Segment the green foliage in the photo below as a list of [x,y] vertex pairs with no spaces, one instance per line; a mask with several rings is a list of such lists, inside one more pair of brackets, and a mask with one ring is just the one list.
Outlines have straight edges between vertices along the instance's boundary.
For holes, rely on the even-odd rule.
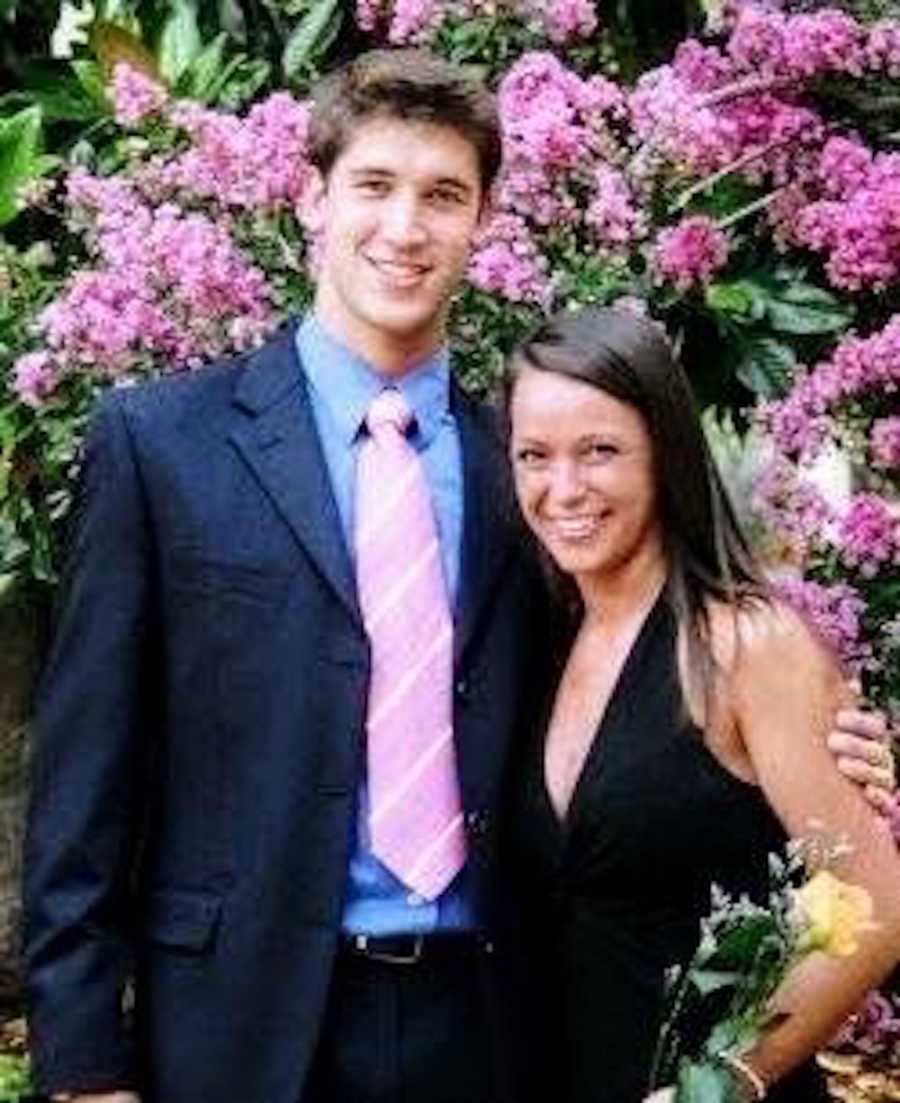
[[163,27],[157,49],[158,73],[167,84],[174,87],[192,64],[196,61],[204,49],[199,30],[196,0],[172,0],[171,6],[172,12]]
[[42,154],[41,109],[35,106],[25,109],[10,117],[0,120],[0,226],[7,224],[18,214],[20,207],[20,192],[26,185],[42,176],[57,164],[56,159]]
[[496,393],[508,354],[527,332],[535,327],[541,317],[540,311],[533,306],[502,304],[494,297],[467,284],[455,298],[452,305],[450,325],[455,374],[464,388],[477,395],[492,395]]
[[0,1103],[17,1103],[27,1093],[33,1090],[28,1059],[24,1056],[5,1054],[0,1054]]
[[704,305],[712,314],[722,336],[730,368],[738,380],[754,394],[767,399],[784,395],[790,383],[800,355],[815,352],[823,340],[830,340],[846,330],[854,320],[855,310],[851,302],[838,299],[832,292],[807,281],[805,270],[782,263],[773,269],[761,268],[736,279],[711,283],[705,291]]
[[304,3],[294,5],[298,12],[302,12],[302,17],[293,30],[285,45],[282,57],[282,67],[286,80],[295,86],[302,81],[309,82],[320,69],[327,54],[335,42],[343,24],[344,14],[340,0],[308,0]]
[[684,1062],[678,1072],[676,1100],[680,1103],[742,1103],[733,1080],[722,1065],[711,1062]]

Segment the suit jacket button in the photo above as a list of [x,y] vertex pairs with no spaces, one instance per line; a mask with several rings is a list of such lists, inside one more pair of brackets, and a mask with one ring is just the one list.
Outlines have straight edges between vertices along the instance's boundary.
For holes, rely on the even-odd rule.
[[467,834],[474,840],[482,839],[487,835],[490,824],[490,817],[488,811],[478,810],[472,810],[467,813],[465,822],[466,826]]
[[469,683],[467,679],[461,676],[455,683],[454,689],[456,697],[461,700],[465,699],[469,693]]

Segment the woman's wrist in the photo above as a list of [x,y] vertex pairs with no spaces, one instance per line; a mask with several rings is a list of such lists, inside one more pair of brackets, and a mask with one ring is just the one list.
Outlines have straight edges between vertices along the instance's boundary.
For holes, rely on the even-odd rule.
[[738,1086],[742,1097],[749,1103],[762,1103],[767,1094],[768,1086],[763,1076],[744,1058],[729,1052],[722,1052],[716,1054],[716,1060],[726,1068]]

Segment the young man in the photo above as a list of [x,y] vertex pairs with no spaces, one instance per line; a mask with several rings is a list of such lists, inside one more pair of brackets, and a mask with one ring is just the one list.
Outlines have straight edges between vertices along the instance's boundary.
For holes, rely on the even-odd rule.
[[[26,949],[36,1070],[42,1088],[82,1103],[338,1103],[425,1098],[431,1103],[485,1103],[514,1095],[496,995],[507,952],[495,924],[503,902],[496,864],[496,816],[508,753],[541,676],[541,585],[515,523],[503,452],[486,414],[463,398],[450,383],[443,322],[501,157],[498,126],[491,97],[454,68],[416,51],[367,54],[325,82],[316,95],[310,145],[320,176],[309,197],[309,225],[321,237],[315,313],[255,354],[184,377],[110,394],[96,417],[85,455],[84,488],[55,643],[39,700],[26,885]],[[132,979],[134,1014],[123,1015],[123,993]]]

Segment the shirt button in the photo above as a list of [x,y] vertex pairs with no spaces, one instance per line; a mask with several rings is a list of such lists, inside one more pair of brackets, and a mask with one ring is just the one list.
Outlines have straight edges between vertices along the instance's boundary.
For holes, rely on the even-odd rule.
[[421,907],[427,903],[426,899],[417,892],[412,892],[407,895],[406,900],[407,904],[412,907]]

